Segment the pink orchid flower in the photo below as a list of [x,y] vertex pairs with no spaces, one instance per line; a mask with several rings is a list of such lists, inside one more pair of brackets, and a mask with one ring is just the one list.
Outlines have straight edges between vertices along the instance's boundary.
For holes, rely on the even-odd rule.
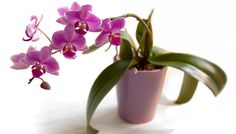
[[102,26],[102,31],[96,39],[96,45],[98,45],[98,46],[103,44],[109,41],[112,45],[119,46],[121,43],[121,37],[120,30],[125,27],[125,22],[124,18],[118,18],[113,20],[107,19],[103,20],[102,24],[101,28]]
[[13,63],[14,64],[10,67],[13,69],[20,70],[29,68],[31,65],[31,69],[33,77],[38,78],[40,77],[47,72],[48,73],[55,75],[58,75],[59,65],[57,61],[52,57],[51,56],[51,48],[50,48],[46,46],[40,49],[42,50],[38,51],[34,48],[30,46],[26,54],[24,53],[17,54],[12,56],[11,59]]
[[50,47],[56,50],[62,51],[64,56],[67,58],[71,59],[75,59],[76,57],[76,51],[83,51],[87,49],[85,37],[81,35],[77,34],[76,33],[72,24],[68,24],[65,28],[64,30],[58,31],[53,34],[52,39],[52,43]]
[[37,33],[38,29],[38,27],[42,19],[42,15],[39,21],[37,17],[38,16],[31,16],[31,20],[30,25],[29,23],[26,27],[25,33],[26,35],[27,36],[23,37],[23,41],[34,41],[32,42],[39,40],[40,38]]
[[101,20],[93,14],[91,13],[92,9],[92,6],[90,5],[86,5],[80,6],[78,3],[74,2],[71,7],[72,8],[65,7],[59,8],[58,11],[61,16],[57,21],[58,23],[66,25],[69,24],[73,24],[76,32],[79,34],[84,35],[88,32],[87,31],[93,32],[97,32],[101,31],[100,24],[101,26]]

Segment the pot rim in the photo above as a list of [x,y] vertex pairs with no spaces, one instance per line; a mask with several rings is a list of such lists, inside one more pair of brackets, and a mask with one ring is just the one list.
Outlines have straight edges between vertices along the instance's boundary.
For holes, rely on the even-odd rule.
[[[167,69],[166,65],[165,67],[161,68],[161,69],[147,70],[137,70],[137,73],[150,73],[159,72]],[[134,74],[134,71],[130,69],[128,69],[129,72],[133,72]]]

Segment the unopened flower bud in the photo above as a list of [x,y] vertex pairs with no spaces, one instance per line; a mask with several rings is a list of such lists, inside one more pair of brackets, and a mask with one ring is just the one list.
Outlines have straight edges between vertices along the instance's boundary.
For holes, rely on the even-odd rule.
[[50,90],[51,88],[49,83],[45,81],[43,81],[40,86],[42,88],[46,90]]

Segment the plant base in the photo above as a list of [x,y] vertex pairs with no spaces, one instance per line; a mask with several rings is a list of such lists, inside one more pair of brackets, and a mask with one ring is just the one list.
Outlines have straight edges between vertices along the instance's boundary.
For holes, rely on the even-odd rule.
[[167,68],[166,67],[161,69],[149,71],[137,71],[139,72],[135,73],[132,71],[128,70],[124,75],[117,85],[118,110],[118,115],[119,113],[120,118],[129,123],[135,124],[139,124],[148,122],[152,120],[155,115],[157,105],[159,101],[165,76]]

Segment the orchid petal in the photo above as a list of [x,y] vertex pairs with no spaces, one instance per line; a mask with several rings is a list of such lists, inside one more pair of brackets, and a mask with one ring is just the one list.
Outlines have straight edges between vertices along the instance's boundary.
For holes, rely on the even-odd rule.
[[31,37],[23,37],[22,40],[25,41],[29,41],[33,38]]
[[72,24],[68,24],[65,28],[64,30],[64,34],[67,41],[71,41],[74,37],[76,33],[75,34],[74,26]]
[[64,16],[64,15],[68,10],[69,12],[69,8],[67,7],[60,7],[62,8],[58,8],[57,10],[60,15],[60,16]]
[[10,57],[12,58],[10,58],[13,63],[18,63],[22,57],[23,58],[24,58],[26,54],[24,53],[19,53],[21,54],[17,54]]
[[11,68],[17,70],[26,69],[30,66],[27,64],[21,63],[17,63],[13,65],[12,64]]
[[40,52],[38,51],[30,51],[32,52],[27,52],[26,57],[26,62],[31,65],[37,63],[35,62],[40,62],[40,58],[39,60],[40,56]]
[[51,51],[50,47],[46,46],[45,45],[42,49],[41,47],[40,54],[40,60],[41,62],[45,61],[49,58],[51,57]]
[[13,69],[20,70],[21,69],[25,69],[29,67],[29,65],[22,61],[26,60],[25,59],[25,53],[21,53],[19,54],[18,54],[11,56],[11,61],[12,59],[13,65],[10,67]]
[[84,36],[78,35],[77,38],[74,39],[73,44],[76,48],[78,51],[83,51],[86,47],[85,43],[86,45],[86,40]]
[[55,61],[57,60],[52,57],[49,58],[41,64],[45,65],[45,68],[46,72],[56,75],[58,75],[59,65],[57,61]]
[[110,32],[111,30],[111,20],[109,19],[104,19],[101,26],[103,31]]
[[110,42],[112,45],[119,46],[121,43],[122,39],[121,38],[121,34],[119,33],[115,33],[111,39]]
[[38,41],[40,38],[41,37],[37,34],[36,34],[32,37],[31,41],[34,42]]
[[38,29],[38,25],[39,25],[43,17],[42,15],[39,21],[37,17],[38,16],[31,16],[31,17],[30,21],[31,20],[30,24],[27,25],[26,28],[25,32],[26,36],[27,37],[23,37],[23,40],[26,41],[35,41],[39,40],[39,37],[40,36],[36,35]]
[[28,66],[28,61],[27,63],[25,56],[23,59],[22,57],[19,61],[24,64],[27,64]]
[[77,11],[69,11],[65,13],[65,16],[67,20],[75,21],[79,19],[80,20],[81,20],[80,15],[81,14]]
[[101,20],[97,17],[94,15],[90,13],[87,19],[85,20],[89,28],[88,31],[94,32],[98,32],[101,31]]
[[88,4],[87,5],[83,5],[81,8],[81,10],[89,12],[90,11],[92,11],[92,6]]
[[106,32],[101,32],[97,38],[96,37],[96,41],[95,41],[97,46],[101,45],[107,42],[108,40],[108,33]]
[[73,2],[73,3],[70,9],[70,10],[74,11],[72,10],[76,11],[74,10],[79,10],[80,9],[80,5],[76,2]]
[[30,46],[27,50],[27,53],[34,51],[36,51],[35,47]]
[[37,30],[35,29],[37,29],[35,25],[29,24],[28,26],[27,24],[26,31],[25,32],[26,36],[31,37],[35,34]]
[[112,27],[111,32],[115,32],[120,31],[123,27],[124,29],[125,23],[125,19],[123,18],[116,18],[118,19],[114,19],[111,23],[111,29]]
[[89,11],[92,11],[92,6],[90,5],[85,5],[81,7],[80,14],[80,18],[84,20],[87,18],[88,18],[89,14]]
[[30,19],[32,23],[32,24],[36,26],[38,21],[38,20],[37,16],[34,15],[30,17],[32,18]]
[[65,25],[69,23],[65,17],[61,17],[56,20],[56,21],[61,24]]
[[58,31],[54,33],[52,37],[52,43],[53,47],[59,50],[62,50],[64,46],[64,43],[68,42],[67,41],[65,37],[65,35],[64,31]]
[[56,50],[59,49],[54,46],[54,45],[50,44],[49,46],[52,50]]

